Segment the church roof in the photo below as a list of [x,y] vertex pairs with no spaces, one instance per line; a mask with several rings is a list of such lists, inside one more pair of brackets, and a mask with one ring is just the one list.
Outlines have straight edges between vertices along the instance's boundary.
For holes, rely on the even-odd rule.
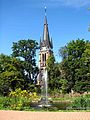
[[45,8],[45,13],[44,24],[43,37],[41,41],[40,39],[40,48],[43,47],[51,48],[52,50],[53,47],[52,42],[52,38],[50,41],[49,31],[48,26],[46,13],[46,9]]

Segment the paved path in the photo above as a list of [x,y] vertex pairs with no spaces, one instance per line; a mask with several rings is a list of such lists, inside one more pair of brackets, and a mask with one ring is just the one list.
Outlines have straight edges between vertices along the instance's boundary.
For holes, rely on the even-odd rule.
[[34,112],[20,111],[7,111],[1,110],[0,113],[0,120],[90,120],[90,112]]

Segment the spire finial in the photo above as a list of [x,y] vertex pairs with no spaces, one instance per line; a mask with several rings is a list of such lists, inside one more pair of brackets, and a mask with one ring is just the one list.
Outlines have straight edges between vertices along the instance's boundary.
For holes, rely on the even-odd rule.
[[45,7],[45,17],[46,15],[46,11],[47,9],[45,5]]

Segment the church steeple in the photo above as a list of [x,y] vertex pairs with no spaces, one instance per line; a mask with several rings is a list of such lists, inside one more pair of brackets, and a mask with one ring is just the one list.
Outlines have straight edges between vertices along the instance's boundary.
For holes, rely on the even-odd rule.
[[46,6],[45,9],[45,13],[44,24],[43,37],[41,42],[40,43],[41,48],[42,47],[46,47],[50,49],[51,48],[52,50],[51,40],[50,39],[48,26],[46,12]]
[[52,38],[50,39],[48,26],[46,12],[46,8],[45,6],[45,11],[44,24],[43,35],[42,40],[40,37],[40,48],[39,61],[39,66],[41,71],[45,69],[46,69],[46,62],[49,56],[53,54],[52,47],[53,49]]
[[48,104],[48,98],[47,93],[48,93],[47,89],[48,85],[48,78],[47,65],[47,61],[49,57],[49,56],[53,55],[53,49],[52,51],[53,46],[52,42],[52,38],[50,39],[48,26],[46,12],[46,6],[45,9],[45,13],[44,24],[43,35],[42,40],[40,37],[40,44],[39,59],[39,73],[37,79],[38,86],[39,84],[41,86],[42,96],[40,104],[41,104],[44,99],[43,105],[42,103],[43,106],[47,106]]

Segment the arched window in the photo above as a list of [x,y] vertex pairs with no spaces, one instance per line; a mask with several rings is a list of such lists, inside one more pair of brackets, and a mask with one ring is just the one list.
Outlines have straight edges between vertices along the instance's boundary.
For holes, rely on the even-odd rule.
[[42,54],[42,62],[44,62],[44,54]]
[[45,54],[45,62],[46,60],[46,52]]

